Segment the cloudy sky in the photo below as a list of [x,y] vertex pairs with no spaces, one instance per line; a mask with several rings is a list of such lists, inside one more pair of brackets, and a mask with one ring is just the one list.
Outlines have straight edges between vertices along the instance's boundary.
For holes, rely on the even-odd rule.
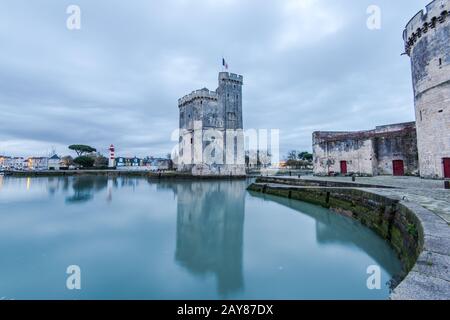
[[[311,132],[317,130],[351,130],[370,129],[377,125],[414,120],[409,58],[403,55],[402,31],[409,19],[429,2],[425,0],[269,0],[132,0],[70,0],[1,0],[0,6],[0,154],[19,155],[45,155],[53,149],[63,155],[68,153],[67,145],[77,143],[90,144],[105,152],[110,143],[115,143],[119,155],[129,156],[164,155],[175,145],[170,136],[178,123],[177,99],[195,89],[207,87],[213,90],[217,87],[217,74],[221,69],[222,55],[228,60],[230,71],[244,75],[244,128],[280,129],[281,149],[284,154],[290,149],[311,149]],[[67,8],[71,3],[81,7],[81,30],[70,30],[66,28]],[[369,30],[366,25],[368,5],[381,7],[381,30]]]

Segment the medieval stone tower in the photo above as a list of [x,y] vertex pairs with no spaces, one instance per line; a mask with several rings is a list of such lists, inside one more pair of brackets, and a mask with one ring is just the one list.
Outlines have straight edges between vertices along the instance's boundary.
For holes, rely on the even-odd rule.
[[435,0],[426,6],[426,12],[422,11],[415,15],[407,25],[403,34],[406,53],[410,56],[411,60],[418,142],[420,175],[425,178],[450,178],[450,19],[449,14],[450,0]]
[[190,172],[194,175],[230,175],[241,176],[245,175],[245,165],[243,131],[242,104],[242,94],[243,76],[222,71],[218,76],[219,85],[215,92],[204,88],[193,92],[178,100],[180,119],[179,125],[180,133],[178,171]]

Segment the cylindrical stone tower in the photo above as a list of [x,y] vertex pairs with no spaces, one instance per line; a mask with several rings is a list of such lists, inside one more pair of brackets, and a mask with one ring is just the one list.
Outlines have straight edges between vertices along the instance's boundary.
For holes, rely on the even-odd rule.
[[426,12],[422,11],[415,15],[407,25],[403,34],[406,53],[410,56],[411,60],[418,144],[420,172],[421,177],[428,178],[450,178],[450,19],[449,15],[450,7],[450,0],[435,0],[426,6]]

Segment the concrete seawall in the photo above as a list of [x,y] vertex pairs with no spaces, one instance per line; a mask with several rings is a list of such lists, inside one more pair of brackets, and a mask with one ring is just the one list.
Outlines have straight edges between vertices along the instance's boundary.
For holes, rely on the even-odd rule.
[[280,178],[261,178],[247,188],[251,191],[264,193],[312,203],[328,208],[335,212],[355,219],[373,230],[391,244],[401,260],[404,268],[404,278],[391,294],[390,299],[402,300],[407,299],[450,299],[450,278],[449,274],[450,258],[450,236],[448,224],[432,212],[414,203],[404,200],[400,200],[381,194],[375,186],[364,185],[358,186],[340,186],[336,183],[319,185],[315,185],[311,182],[297,180],[293,186],[293,180]]

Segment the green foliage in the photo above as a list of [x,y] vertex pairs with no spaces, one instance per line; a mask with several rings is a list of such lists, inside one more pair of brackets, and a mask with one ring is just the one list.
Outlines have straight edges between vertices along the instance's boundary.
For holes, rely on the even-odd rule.
[[287,160],[286,163],[287,167],[296,169],[300,169],[304,168],[306,169],[310,164],[310,162],[309,161],[297,160]]
[[419,237],[418,236],[418,232],[416,228],[415,224],[409,223],[407,225],[407,230],[409,234],[415,238]]
[[309,153],[310,152],[303,151],[298,154],[298,158],[299,160],[308,161],[312,161],[313,159],[313,154]]
[[76,144],[78,145],[71,145],[67,148],[76,152],[78,157],[82,156],[89,153],[96,152],[96,149],[90,146],[86,145],[80,145]]
[[295,150],[291,150],[287,155],[287,158],[286,165],[291,168],[298,168],[296,169],[306,168],[310,165],[313,159],[313,155],[310,153],[305,151],[301,152]]
[[313,159],[313,155],[310,153],[306,151],[301,151],[301,152],[294,150],[292,150],[288,152],[287,156],[287,160],[296,161],[310,161],[310,163]]
[[75,164],[80,166],[84,168],[90,168],[94,166],[95,160],[93,157],[85,156],[79,156],[73,160]]

